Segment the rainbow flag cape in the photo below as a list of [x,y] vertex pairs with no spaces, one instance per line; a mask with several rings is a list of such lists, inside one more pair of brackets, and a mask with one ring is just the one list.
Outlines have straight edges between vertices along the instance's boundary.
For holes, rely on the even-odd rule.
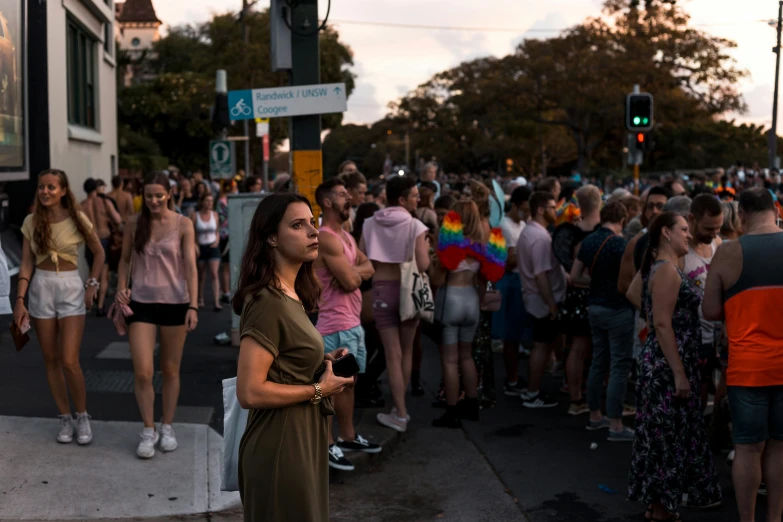
[[555,226],[565,223],[575,223],[581,215],[577,200],[575,195],[571,195],[573,196],[567,201],[564,199],[561,200],[556,211],[556,215],[557,217]]
[[491,230],[489,240],[486,244],[474,242],[464,236],[464,226],[459,215],[452,210],[445,217],[438,238],[437,252],[440,262],[446,269],[451,271],[456,269],[462,261],[469,257],[476,259],[481,263],[481,273],[489,281],[496,282],[502,278],[505,272],[505,266],[508,255],[506,243],[501,229],[497,228]]

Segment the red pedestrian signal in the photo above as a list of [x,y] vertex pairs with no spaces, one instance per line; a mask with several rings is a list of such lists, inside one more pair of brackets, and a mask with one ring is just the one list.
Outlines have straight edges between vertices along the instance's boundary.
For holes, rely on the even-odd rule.
[[645,141],[645,135],[642,133],[638,133],[636,136],[636,140],[638,144],[643,144]]

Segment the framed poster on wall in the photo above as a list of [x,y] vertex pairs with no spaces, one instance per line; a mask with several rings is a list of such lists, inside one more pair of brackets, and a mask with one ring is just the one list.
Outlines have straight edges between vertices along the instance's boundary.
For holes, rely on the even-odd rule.
[[0,181],[25,180],[29,178],[27,125],[28,121],[26,98],[26,17],[24,0],[0,0]]

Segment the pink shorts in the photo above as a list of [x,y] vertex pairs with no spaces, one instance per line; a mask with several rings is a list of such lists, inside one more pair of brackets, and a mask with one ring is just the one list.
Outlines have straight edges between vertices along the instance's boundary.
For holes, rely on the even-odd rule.
[[385,329],[399,327],[400,323],[399,307],[400,305],[400,290],[401,286],[399,281],[374,281],[372,289],[372,306],[376,327],[379,331]]

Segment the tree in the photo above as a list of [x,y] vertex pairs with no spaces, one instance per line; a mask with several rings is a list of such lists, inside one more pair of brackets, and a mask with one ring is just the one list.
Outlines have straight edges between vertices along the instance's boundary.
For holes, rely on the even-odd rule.
[[[126,129],[149,136],[159,145],[161,154],[183,169],[205,168],[208,141],[215,137],[210,124],[210,113],[215,97],[215,73],[219,68],[227,71],[229,90],[283,86],[289,82],[285,72],[272,73],[270,66],[269,10],[262,11],[248,13],[245,20],[249,33],[249,44],[244,44],[242,26],[235,11],[221,14],[204,23],[174,27],[144,58],[146,67],[158,77],[150,83],[123,88],[119,93],[119,121]],[[355,76],[349,68],[353,65],[352,50],[339,40],[339,34],[330,26],[320,33],[321,79],[323,83],[345,82],[347,94],[351,94],[355,85]],[[287,119],[278,118],[271,121],[272,148],[288,137]],[[338,127],[342,120],[342,114],[329,114],[322,118],[323,129]],[[233,125],[229,132],[230,136],[243,134],[243,125]],[[132,153],[121,145],[120,155]],[[260,164],[260,153],[253,157]]]
[[[618,167],[619,151],[625,144],[622,100],[635,83],[656,96],[656,131],[708,123],[728,112],[746,110],[737,86],[746,73],[738,69],[727,51],[736,44],[690,28],[688,15],[673,2],[648,0],[642,3],[634,0],[607,0],[603,15],[586,21],[549,40],[524,40],[511,55],[501,58],[479,58],[438,74],[392,106],[392,116],[409,123],[415,132],[428,135],[442,156],[471,169],[486,159],[519,156],[548,159],[555,166],[574,162],[582,173],[595,166]],[[545,161],[529,162],[535,171]],[[573,146],[564,146],[569,137]]]

